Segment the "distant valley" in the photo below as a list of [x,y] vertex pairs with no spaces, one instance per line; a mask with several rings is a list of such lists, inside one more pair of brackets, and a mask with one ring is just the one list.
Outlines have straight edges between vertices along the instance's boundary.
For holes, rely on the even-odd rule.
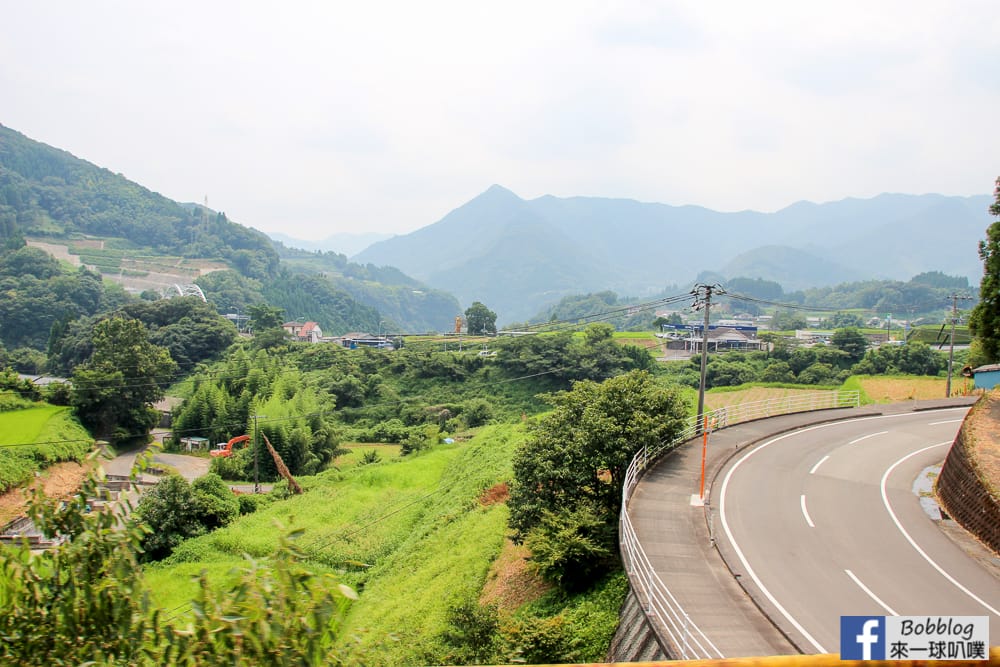
[[342,254],[350,257],[359,253],[374,243],[391,238],[393,235],[373,232],[355,233],[337,233],[317,241],[301,239],[285,234],[276,232],[269,232],[268,236],[272,239],[279,242],[288,247],[311,251],[332,252]]
[[199,269],[198,284],[221,310],[233,310],[264,300],[283,309],[289,317],[312,318],[330,333],[382,328],[413,332],[451,329],[455,317],[477,300],[496,312],[500,326],[537,319],[567,296],[613,291],[624,301],[687,290],[693,282],[746,278],[777,282],[786,292],[870,279],[908,280],[919,273],[937,271],[978,284],[982,269],[977,246],[990,222],[988,195],[970,196],[884,194],[870,199],[850,199],[820,204],[800,202],[773,213],[749,211],[726,213],[695,206],[675,206],[622,199],[544,196],[527,201],[497,184],[431,224],[404,235],[390,237],[371,231],[333,235],[314,243],[276,233],[272,238],[197,204],[179,204],[109,171],[0,126],[0,239],[19,234],[43,242],[100,242],[100,250],[87,251],[87,263],[120,280],[150,278],[157,256],[177,268],[193,262],[216,262],[210,275]]

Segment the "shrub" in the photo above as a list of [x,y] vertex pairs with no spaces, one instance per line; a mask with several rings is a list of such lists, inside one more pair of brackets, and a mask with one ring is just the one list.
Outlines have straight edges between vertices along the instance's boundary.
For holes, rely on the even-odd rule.
[[225,480],[244,480],[248,478],[247,471],[250,470],[252,475],[252,453],[249,447],[234,452],[230,457],[222,457],[213,459],[210,466],[210,472],[215,474]]
[[173,617],[151,608],[135,555],[142,537],[134,524],[122,530],[113,512],[87,512],[87,497],[96,492],[96,482],[91,479],[74,499],[58,505],[37,494],[29,513],[46,536],[64,535],[68,541],[33,557],[22,548],[0,548],[0,598],[5,606],[0,618],[0,664],[197,665],[325,664],[365,663],[362,656],[339,654],[333,646],[349,602],[358,596],[329,576],[319,578],[302,567],[303,554],[285,536],[274,554],[263,563],[252,561],[239,572],[239,580],[229,587],[215,587],[203,573],[191,608],[196,611],[174,625]]
[[240,504],[236,497],[222,479],[217,474],[210,473],[194,481],[192,487],[198,506],[199,520],[208,531],[227,525],[240,514]]
[[576,662],[580,647],[580,642],[574,635],[573,629],[561,614],[550,618],[540,618],[530,617],[517,620],[505,629],[506,640],[510,645],[516,661],[530,664],[551,663],[567,663]]
[[401,443],[408,435],[408,429],[400,419],[395,418],[381,422],[373,427],[371,432],[372,440],[379,442],[390,443]]
[[833,367],[829,364],[819,362],[815,362],[800,372],[797,379],[799,383],[804,384],[816,385],[829,384],[835,381],[837,373]]
[[597,508],[592,503],[584,502],[573,508],[563,508],[556,511],[545,511],[539,524],[528,533],[525,542],[532,554],[532,564],[541,576],[568,592],[584,590],[602,573],[606,571],[614,560],[615,535],[613,526],[609,526],[602,518]]
[[467,426],[471,428],[483,425],[487,423],[493,418],[494,414],[493,405],[486,400],[481,398],[476,398],[465,401],[462,407],[462,415]]
[[442,642],[451,650],[443,657],[448,664],[491,664],[504,662],[504,656],[500,644],[500,622],[498,608],[495,604],[481,605],[474,599],[465,599],[450,606],[447,610],[447,628],[440,637]]
[[426,448],[428,444],[426,436],[418,430],[414,430],[401,442],[400,455],[405,456],[420,451]]
[[255,512],[262,506],[267,504],[270,500],[269,496],[258,494],[241,494],[236,496],[239,506],[239,513],[241,516]]
[[362,455],[357,465],[372,465],[381,462],[381,457],[376,450],[372,449],[373,450],[366,450]]
[[142,496],[136,511],[137,515],[150,529],[143,537],[141,543],[143,560],[150,561],[159,560],[169,555],[174,548],[187,538],[201,534],[206,530],[199,518],[199,504],[195,493],[189,484],[179,475],[169,475]]

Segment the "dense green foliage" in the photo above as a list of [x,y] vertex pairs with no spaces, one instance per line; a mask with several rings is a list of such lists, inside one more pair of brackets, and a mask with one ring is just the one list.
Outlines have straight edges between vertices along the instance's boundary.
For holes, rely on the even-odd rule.
[[[455,316],[460,313],[459,302],[450,294],[424,285],[391,266],[352,263],[342,254],[331,252],[310,252],[292,249],[276,244],[284,266],[293,274],[320,274],[326,277],[335,289],[345,292],[359,302],[375,308],[384,322],[382,331],[413,333],[433,332],[450,330]],[[367,324],[355,323],[349,330],[378,329]],[[336,333],[343,333],[331,322],[321,321],[324,327]]]
[[301,566],[302,554],[287,539],[279,539],[277,549],[266,563],[250,561],[229,586],[220,586],[202,575],[190,604],[198,612],[179,620],[150,605],[149,591],[136,560],[143,531],[133,525],[122,528],[113,512],[88,512],[88,497],[97,491],[91,481],[68,503],[54,504],[37,495],[30,511],[36,524],[47,536],[62,535],[69,541],[35,556],[26,548],[0,548],[0,660],[5,664],[34,665],[195,665],[338,664],[364,662],[346,650],[333,647],[348,600],[357,595],[328,576],[320,577]]
[[[842,311],[823,315],[820,327],[832,329],[863,326],[869,317],[900,313],[911,319],[944,317],[949,295],[956,291],[971,292],[967,278],[948,276],[938,271],[920,273],[907,282],[888,280],[870,280],[791,292],[787,292],[775,281],[739,277],[723,280],[721,276],[700,276],[708,282],[718,279],[727,291],[713,302],[713,317],[740,314],[760,315],[770,312],[774,315],[770,327],[780,330],[806,329],[808,323],[805,311],[797,308],[814,308],[817,312]],[[642,299],[620,297],[612,291],[567,296],[528,321],[534,325],[550,322],[577,322],[599,317],[620,331],[647,330],[660,324],[649,311],[635,311],[634,307],[640,303],[678,295],[683,289],[675,287],[655,296]],[[755,302],[754,299],[789,304],[796,307],[783,309]]]
[[[537,547],[545,543],[546,564],[542,571],[551,575],[563,565],[584,569],[586,577],[601,569],[614,552],[617,522],[625,473],[633,456],[644,447],[671,440],[682,428],[689,408],[678,389],[659,386],[645,371],[633,371],[599,383],[588,381],[577,382],[570,391],[557,393],[546,398],[554,408],[533,427],[530,440],[515,455],[513,463],[514,476],[509,503],[511,514],[510,524],[519,540],[530,538]],[[583,582],[577,578],[570,580],[568,576],[557,578],[557,582],[571,588]]]
[[[174,436],[199,435],[218,443],[250,431],[253,414],[264,415],[259,423],[294,474],[319,472],[330,461],[340,436],[355,441],[405,443],[409,452],[436,438],[426,427],[452,433],[500,418],[514,418],[542,407],[535,394],[568,388],[571,381],[579,379],[602,380],[624,370],[650,367],[653,362],[643,349],[614,342],[608,325],[592,325],[582,337],[566,333],[494,340],[497,357],[480,356],[478,346],[462,351],[444,351],[429,344],[414,343],[395,351],[371,349],[348,350],[334,344],[295,344],[255,351],[246,346],[235,349],[227,359],[194,376],[183,389],[186,401],[174,416]],[[246,477],[253,458],[240,452],[231,461],[214,464],[221,475]],[[260,459],[264,475],[275,474],[268,456]],[[346,427],[338,435],[334,420]]]
[[[986,230],[987,238],[979,243],[979,253],[983,263],[983,275],[980,286],[980,301],[974,309],[969,322],[969,328],[977,337],[982,353],[987,361],[994,362],[1000,359],[1000,219]],[[995,201],[990,208],[990,213],[1000,218],[1000,178],[996,180]]]
[[[236,337],[236,330],[232,323],[219,315],[212,306],[193,296],[151,301],[139,300],[128,302],[115,311],[114,315],[137,320],[145,326],[150,343],[165,348],[179,368],[188,371],[197,364],[217,357],[233,343]],[[53,373],[69,374],[80,364],[88,360],[93,353],[93,340],[95,328],[108,317],[104,314],[75,320],[54,328],[49,344],[48,370]]]
[[603,323],[588,325],[582,338],[567,332],[552,334],[507,338],[497,342],[499,353],[497,364],[513,376],[522,377],[543,374],[563,383],[564,388],[570,382],[580,380],[603,380],[633,368],[646,369],[653,364],[652,359],[645,350],[637,349],[630,353],[629,346],[623,346],[614,342],[612,325]]
[[203,533],[205,528],[200,519],[194,493],[189,483],[178,475],[168,475],[143,495],[137,509],[136,516],[152,529],[143,536],[141,542],[143,558],[147,560],[159,560],[169,555],[173,548],[186,539]]
[[557,664],[570,662],[591,663],[603,662],[618,620],[618,611],[629,584],[621,571],[594,581],[586,594],[569,594],[556,590],[512,613],[506,612],[494,604],[481,604],[475,599],[459,600],[448,608],[448,626],[441,638],[448,648],[446,664]]
[[[457,301],[446,293],[419,286],[410,286],[411,280],[403,280],[404,284],[388,284],[330,274],[323,263],[308,269],[298,265],[286,267],[285,263],[273,278],[263,281],[244,278],[234,271],[216,271],[197,279],[207,298],[225,312],[247,311],[254,304],[266,303],[278,308],[290,317],[318,322],[325,335],[339,335],[358,331],[377,332],[381,321],[381,331],[421,333],[446,329],[459,309]],[[394,271],[372,271],[373,276],[394,276]],[[344,270],[349,272],[356,265],[350,264]]]
[[377,329],[380,315],[376,309],[358,302],[345,292],[336,288],[330,281],[318,275],[299,275],[283,272],[266,284],[263,291],[264,301],[284,309],[286,313],[301,321],[307,319],[317,321],[327,335],[341,335],[350,331]]
[[497,315],[484,304],[476,300],[465,312],[466,324],[467,330],[470,335],[477,335],[494,334],[497,332],[496,321]]
[[[855,329],[836,330],[830,345],[798,346],[783,338],[774,338],[774,350],[770,352],[732,352],[710,355],[706,369],[706,384],[708,388],[734,386],[755,382],[770,383],[790,383],[806,385],[839,385],[852,374],[892,374],[937,375],[945,369],[946,357],[923,342],[914,341],[899,345],[884,345],[869,349],[862,343],[863,335]],[[699,384],[700,358],[695,357],[686,362],[667,365],[662,371],[678,383],[697,388]]]
[[0,252],[0,344],[11,349],[24,346],[44,351],[49,340],[50,331],[77,317],[93,315],[109,307],[111,301],[103,288],[100,275],[82,267],[75,270],[65,268],[56,260],[42,250],[16,243]]
[[[236,329],[211,306],[194,297],[147,301],[130,298],[115,286],[101,284],[101,276],[85,268],[68,269],[42,250],[13,241],[0,254],[0,345],[16,349],[9,360],[28,372],[40,372],[43,364],[47,372],[69,375],[78,364],[87,360],[93,352],[94,327],[112,312],[142,321],[146,325],[151,342],[167,348],[175,361],[184,369],[219,354],[235,340]],[[47,360],[41,352],[34,368],[25,367],[25,350],[47,350]]]
[[528,532],[524,542],[531,552],[532,565],[539,574],[566,591],[584,590],[592,585],[593,581],[611,567],[616,558],[616,532],[605,511],[589,498],[574,503],[563,501],[558,509],[544,509],[536,526]]
[[75,368],[72,378],[73,389],[72,403],[81,421],[94,432],[105,437],[113,435],[117,438],[141,438],[143,442],[149,429],[157,423],[160,414],[150,406],[165,395],[164,389],[172,380],[176,365],[166,349],[150,342],[145,326],[140,321],[123,317],[114,317],[100,322],[93,328],[93,351],[89,359]]
[[[635,299],[621,298],[613,291],[600,291],[602,292],[563,296],[557,304],[546,309],[528,321],[531,325],[549,322],[579,322],[598,317],[620,331],[645,330],[650,327],[650,323],[654,318],[651,312],[644,312],[629,314],[629,306],[635,303]],[[507,328],[518,329],[515,325]]]
[[[338,434],[332,422],[335,399],[305,381],[300,370],[285,357],[260,350],[252,352],[240,347],[225,361],[216,365],[210,373],[195,376],[189,395],[181,408],[175,412],[173,425],[174,445],[179,445],[179,438],[195,435],[209,438],[213,442],[224,442],[238,435],[251,434],[255,415],[260,429],[268,438],[293,474],[312,474],[322,469],[338,452]],[[257,452],[238,453],[228,460],[220,459],[213,461],[217,471],[229,478],[252,479],[255,453],[261,480],[277,479],[277,470],[261,439],[255,438]]]
[[245,275],[261,278],[274,272],[279,259],[266,236],[253,230],[229,223],[224,214],[211,213],[200,207],[185,207],[106,170],[74,157],[68,153],[33,141],[10,129],[0,126],[0,214],[0,238],[21,235],[67,236],[74,233],[126,239],[139,247],[149,247],[161,253],[193,257],[221,257],[229,261]]
[[928,345],[918,342],[915,342],[900,346],[886,345],[867,351],[863,359],[852,368],[852,375],[892,375],[896,374],[919,375],[937,375],[946,369],[946,361],[943,355],[931,349]]
[[210,473],[190,484],[178,475],[170,475],[161,480],[151,489],[143,494],[137,507],[136,515],[149,529],[141,538],[142,560],[156,561],[167,557],[175,547],[185,540],[229,524],[240,514],[240,502],[218,475]]
[[860,360],[866,353],[868,346],[868,340],[859,329],[852,327],[847,327],[836,330],[830,339],[830,343],[839,350],[847,354],[850,360],[856,362]]
[[784,295],[783,301],[801,304],[808,307],[830,309],[865,309],[876,315],[884,315],[889,313],[906,314],[911,317],[931,314],[942,313],[950,303],[948,296],[956,290],[970,291],[967,278],[946,276],[939,272],[921,273],[907,282],[884,280],[872,280],[842,284],[830,287],[813,288]]

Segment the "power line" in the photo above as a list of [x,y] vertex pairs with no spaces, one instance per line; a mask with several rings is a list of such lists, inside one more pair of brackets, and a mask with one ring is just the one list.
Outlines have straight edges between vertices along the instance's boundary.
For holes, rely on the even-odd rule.
[[[510,383],[565,372],[568,367],[560,367],[516,377],[485,381],[470,386],[472,390],[487,388],[492,386]],[[170,431],[173,436],[186,436],[202,433],[209,433],[220,429],[226,431],[232,428],[246,428],[247,424],[240,422],[230,422],[208,427],[195,428]],[[307,419],[331,413],[335,410],[321,410],[313,412],[285,417],[260,418],[260,422],[265,425],[302,419]],[[429,396],[421,394],[411,396],[372,402],[367,407],[375,408],[399,405],[420,400],[428,400]],[[64,444],[94,440],[81,438],[55,441],[1,444],[0,449],[8,447],[27,447],[41,445],[49,445]],[[149,433],[136,433],[123,436],[124,439],[146,437]]]
[[528,324],[516,330],[502,330],[497,334],[514,333],[522,331],[558,331],[577,328],[582,324],[613,319],[623,314],[629,314],[646,311],[663,305],[667,305],[689,299],[691,294],[682,294],[663,298],[648,302],[624,306],[610,310],[574,318],[568,318],[560,320],[551,320],[542,323]]

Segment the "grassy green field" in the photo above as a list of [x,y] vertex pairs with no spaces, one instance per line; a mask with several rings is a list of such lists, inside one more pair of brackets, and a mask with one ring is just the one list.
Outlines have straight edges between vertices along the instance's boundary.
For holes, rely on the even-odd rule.
[[401,446],[397,444],[369,443],[342,443],[341,446],[349,451],[337,457],[333,462],[333,466],[342,470],[359,465],[363,457],[369,452],[373,451],[377,454],[381,461],[387,461],[399,458]]
[[[898,376],[852,376],[846,380],[843,389],[860,391],[862,404],[899,402],[903,401],[936,399],[945,398],[947,384],[946,378],[940,377],[896,375]],[[973,389],[971,380],[960,376],[952,379],[952,395],[968,395]]]
[[0,412],[0,493],[31,479],[34,473],[56,462],[82,459],[91,449],[93,440],[72,415],[70,408],[39,404],[28,408]]
[[10,445],[18,443],[35,442],[52,418],[59,414],[68,412],[69,408],[47,405],[27,409],[4,412],[0,412],[0,446]]
[[[342,632],[345,642],[354,642],[365,654],[367,663],[380,665],[433,664],[447,654],[440,635],[446,630],[448,608],[461,601],[478,598],[491,565],[504,545],[507,529],[507,505],[487,501],[487,491],[496,490],[511,477],[510,460],[515,447],[526,437],[521,425],[484,426],[469,442],[438,446],[415,456],[392,459],[382,447],[383,462],[366,466],[350,465],[350,458],[343,460],[340,469],[301,479],[305,494],[274,502],[218,531],[186,542],[165,562],[147,567],[144,575],[157,604],[170,616],[191,613],[185,603],[197,589],[193,578],[203,571],[220,585],[234,579],[233,569],[246,557],[263,558],[273,551],[283,530],[301,530],[296,542],[315,572],[335,572],[340,581],[360,591],[360,600],[351,607]],[[615,598],[605,606],[588,598],[550,599],[546,604],[581,624],[582,635],[592,639],[586,654],[592,661],[601,659],[616,625],[624,589],[620,582],[601,587],[593,595]],[[349,458],[374,447],[360,444]]]
[[[917,341],[924,342],[933,347],[943,344],[946,349],[950,339],[950,326],[946,326],[942,331],[941,325],[934,325],[932,326],[920,326],[912,330],[907,338],[908,341]],[[966,345],[970,344],[972,338],[967,325],[956,325],[955,332],[955,345]]]

